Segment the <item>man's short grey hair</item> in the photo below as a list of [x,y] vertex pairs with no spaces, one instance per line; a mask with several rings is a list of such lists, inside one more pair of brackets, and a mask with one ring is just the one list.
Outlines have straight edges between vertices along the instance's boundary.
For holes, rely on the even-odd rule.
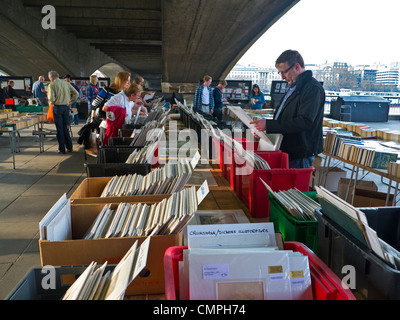
[[50,77],[59,78],[59,74],[55,71],[51,71],[48,73],[49,79]]

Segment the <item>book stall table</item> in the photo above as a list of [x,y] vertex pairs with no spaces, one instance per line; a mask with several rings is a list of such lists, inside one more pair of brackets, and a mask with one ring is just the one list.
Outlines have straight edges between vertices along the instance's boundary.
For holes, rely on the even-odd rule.
[[320,177],[319,185],[325,186],[327,176],[329,171],[329,166],[332,159],[338,160],[338,161],[352,165],[352,170],[349,184],[347,190],[345,199],[347,199],[350,189],[350,187],[354,176],[354,180],[351,205],[354,203],[354,196],[357,182],[358,178],[359,169],[375,174],[383,178],[387,178],[389,181],[386,199],[385,206],[389,205],[390,192],[392,187],[392,182],[395,182],[396,184],[393,197],[392,206],[395,206],[396,202],[396,198],[399,188],[400,177],[398,177],[388,174],[386,170],[382,169],[377,169],[373,168],[351,161],[345,159],[337,156],[332,155],[325,151],[323,153],[325,157],[323,165],[322,173]]
[[44,145],[43,134],[41,134],[44,120],[45,116],[42,114],[36,114],[34,115],[27,115],[19,117],[9,118],[6,120],[5,125],[1,127],[1,133],[9,133],[10,147],[12,157],[13,169],[15,169],[15,154],[20,152],[20,146],[21,131],[28,129],[33,127],[34,132],[39,132],[38,136],[39,150],[40,153],[44,152]]

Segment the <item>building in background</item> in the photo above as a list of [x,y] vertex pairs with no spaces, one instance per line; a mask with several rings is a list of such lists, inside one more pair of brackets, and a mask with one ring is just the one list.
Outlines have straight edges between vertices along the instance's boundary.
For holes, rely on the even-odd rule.
[[[326,90],[339,92],[344,90],[357,91],[369,91],[392,92],[400,91],[400,73],[399,71],[400,63],[393,63],[390,65],[377,64],[369,65],[357,65],[353,66],[345,62],[336,62],[328,63],[321,64],[307,64],[306,69],[311,70],[317,80],[322,82]],[[261,67],[257,65],[249,65],[245,66],[237,63],[227,76],[227,80],[251,80],[253,84],[256,82],[264,93],[270,93],[272,81],[282,80],[275,67]]]
[[226,79],[227,81],[232,80],[250,80],[254,84],[258,84],[261,90],[267,94],[270,90],[271,84],[273,80],[282,80],[276,69],[271,67],[262,67],[255,65],[248,65],[246,66],[238,64],[234,66],[234,67],[228,75]]

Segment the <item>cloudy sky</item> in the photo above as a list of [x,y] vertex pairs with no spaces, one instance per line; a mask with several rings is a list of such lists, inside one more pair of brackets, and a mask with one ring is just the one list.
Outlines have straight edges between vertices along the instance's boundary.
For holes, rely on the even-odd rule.
[[263,66],[274,66],[274,62],[281,52],[287,49],[297,49],[302,55],[306,64],[330,62],[347,62],[353,65],[358,64],[370,64],[377,62],[388,64],[400,60],[400,0],[301,0],[269,29],[248,51],[238,63],[245,64],[253,63]]

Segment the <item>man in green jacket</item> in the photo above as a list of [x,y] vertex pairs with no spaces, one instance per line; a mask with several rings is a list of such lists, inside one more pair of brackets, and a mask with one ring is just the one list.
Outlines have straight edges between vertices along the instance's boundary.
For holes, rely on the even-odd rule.
[[51,82],[48,87],[48,96],[49,104],[53,104],[53,115],[57,133],[57,138],[59,146],[58,149],[58,153],[65,154],[66,152],[72,152],[73,148],[72,144],[72,140],[69,133],[68,127],[70,119],[69,114],[71,105],[79,98],[79,94],[76,90],[70,83],[59,79],[59,74],[55,71],[49,71],[48,76]]

